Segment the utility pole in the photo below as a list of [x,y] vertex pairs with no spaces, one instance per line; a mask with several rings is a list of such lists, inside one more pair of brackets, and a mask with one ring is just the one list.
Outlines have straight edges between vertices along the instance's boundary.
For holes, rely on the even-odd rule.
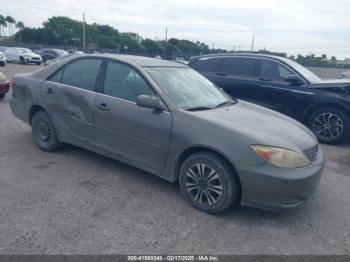
[[85,13],[83,13],[83,51],[85,51],[86,43],[85,28]]
[[254,48],[255,36],[253,35],[251,47],[251,52],[255,51],[254,50]]
[[166,35],[165,40],[166,41],[168,41],[168,29],[166,27],[165,37]]

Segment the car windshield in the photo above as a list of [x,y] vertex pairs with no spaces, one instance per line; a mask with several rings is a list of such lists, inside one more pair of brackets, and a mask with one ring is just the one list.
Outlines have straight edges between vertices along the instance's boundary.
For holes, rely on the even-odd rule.
[[58,55],[59,56],[63,56],[69,54],[69,53],[64,50],[55,50]]
[[31,50],[30,50],[26,48],[21,48],[19,49],[21,53],[26,54],[27,53],[31,53]]
[[155,67],[145,69],[147,72],[166,94],[179,108],[187,110],[203,110],[212,109],[219,106],[231,103],[233,102],[228,96],[218,89],[215,85],[195,71],[189,68]]
[[298,72],[311,83],[318,83],[322,81],[322,79],[320,78],[308,69],[296,62],[288,59],[288,64]]

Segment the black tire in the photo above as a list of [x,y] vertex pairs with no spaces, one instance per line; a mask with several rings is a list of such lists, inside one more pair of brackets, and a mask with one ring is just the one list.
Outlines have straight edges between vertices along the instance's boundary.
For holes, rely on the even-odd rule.
[[316,136],[319,142],[327,144],[336,144],[340,142],[346,138],[350,131],[350,120],[348,115],[341,109],[334,107],[323,107],[315,110],[311,113],[307,119],[307,125]]
[[[179,178],[179,183],[183,194],[188,201],[196,208],[204,212],[212,214],[217,214],[223,212],[236,205],[239,204],[240,196],[240,183],[234,170],[226,161],[216,154],[208,152],[199,152],[188,157],[183,163],[180,169]],[[197,164],[204,166],[203,175],[200,180],[195,181],[192,177],[190,172],[196,173],[195,170],[199,171]],[[221,191],[217,189],[222,185],[221,195],[215,192],[212,187],[215,186],[215,190]],[[211,176],[209,174],[213,169],[219,177],[217,179],[215,174]],[[200,198],[202,198],[202,203],[200,203]]]
[[48,114],[44,111],[39,111],[33,116],[32,123],[32,134],[33,140],[35,143],[41,150],[49,152],[54,151],[58,149],[62,146],[62,143],[58,140],[56,132],[51,119]]
[[40,65],[41,65],[41,62],[38,62],[35,64]]
[[0,62],[0,66],[4,66],[3,67],[7,64],[4,62]]
[[0,94],[0,99],[3,99],[5,96],[5,94]]
[[42,62],[45,63],[48,59],[44,56],[42,58]]
[[20,57],[20,64],[25,64],[25,61],[23,57]]

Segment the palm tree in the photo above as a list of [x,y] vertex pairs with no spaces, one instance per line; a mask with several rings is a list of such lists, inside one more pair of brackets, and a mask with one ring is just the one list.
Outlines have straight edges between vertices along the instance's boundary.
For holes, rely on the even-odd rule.
[[5,17],[1,15],[0,16],[0,40],[2,37],[3,39],[5,35],[4,28],[5,26],[6,28],[7,23],[6,25]]
[[18,21],[16,24],[16,28],[19,29],[19,33],[18,31],[19,37],[19,42],[21,42],[21,32],[25,27],[24,23],[22,21]]
[[10,37],[13,33],[13,24],[17,23],[16,22],[16,20],[10,16],[6,16],[5,21],[6,19],[6,21],[9,25],[9,35]]

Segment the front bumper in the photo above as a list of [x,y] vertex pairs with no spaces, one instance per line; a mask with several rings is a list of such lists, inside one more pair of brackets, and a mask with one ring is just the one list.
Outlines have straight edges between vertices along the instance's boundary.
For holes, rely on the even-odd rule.
[[10,82],[8,81],[4,81],[6,82],[0,82],[0,94],[5,94],[9,91],[10,87]]
[[28,63],[41,63],[42,61],[42,59],[38,57],[24,57],[25,62]]
[[242,192],[241,201],[242,205],[276,211],[297,206],[301,204],[311,196],[316,189],[325,165],[325,160],[323,152],[321,148],[319,148],[316,158],[310,166],[304,168],[286,169],[277,167],[266,163],[262,166],[251,169],[239,170],[239,177],[241,181]]

